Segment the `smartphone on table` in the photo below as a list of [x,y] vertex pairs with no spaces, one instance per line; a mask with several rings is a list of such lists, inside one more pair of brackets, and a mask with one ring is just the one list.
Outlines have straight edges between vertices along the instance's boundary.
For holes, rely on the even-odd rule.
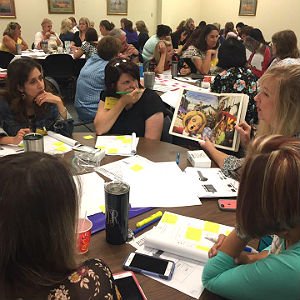
[[147,300],[147,299],[136,277],[133,272],[129,271],[125,271],[119,273],[113,274],[113,277],[123,300]]
[[132,252],[128,256],[123,265],[124,270],[130,270],[135,272],[158,277],[164,279],[171,280],[174,270],[176,264],[172,261],[153,256]]
[[237,200],[235,199],[219,199],[218,201],[218,205],[220,209],[220,210],[227,211],[235,211],[237,207]]

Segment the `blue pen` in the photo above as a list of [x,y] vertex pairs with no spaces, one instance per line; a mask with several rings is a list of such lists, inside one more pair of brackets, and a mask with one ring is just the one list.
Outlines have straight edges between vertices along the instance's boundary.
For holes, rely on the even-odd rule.
[[179,165],[180,159],[180,153],[178,152],[176,156],[176,164]]
[[155,223],[161,219],[161,217],[160,217],[153,219],[153,220],[148,223],[147,223],[144,225],[134,230],[133,231],[134,235],[138,233],[148,227]]

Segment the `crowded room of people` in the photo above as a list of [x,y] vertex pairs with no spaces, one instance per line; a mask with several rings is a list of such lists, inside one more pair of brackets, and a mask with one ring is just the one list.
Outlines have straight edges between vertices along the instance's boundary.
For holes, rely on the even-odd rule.
[[123,0],[0,0],[0,178],[0,299],[51,299],[55,300],[74,299],[144,300],[177,299],[225,300],[300,299],[300,52],[298,42],[300,37],[299,2],[292,0],[217,0],[213,2],[206,0],[147,0],[143,1]]

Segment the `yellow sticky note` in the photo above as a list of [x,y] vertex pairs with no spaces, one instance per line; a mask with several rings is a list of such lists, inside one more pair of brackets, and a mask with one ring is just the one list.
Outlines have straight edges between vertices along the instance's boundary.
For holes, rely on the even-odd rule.
[[95,138],[91,135],[87,135],[82,137],[86,140],[94,139]]
[[113,97],[106,97],[105,100],[104,109],[108,109],[109,110],[114,106],[115,106],[117,102],[120,99]]
[[233,230],[228,230],[230,229],[226,230],[225,235],[228,236],[231,232]]
[[43,135],[47,135],[47,131],[43,129],[39,128],[37,128],[36,131],[36,133]]
[[213,222],[205,221],[204,226],[204,230],[212,233],[219,233],[220,228],[220,224],[219,224]]
[[62,145],[54,148],[56,149],[54,150],[62,152],[67,151],[67,147],[64,145]]
[[126,139],[126,136],[124,135],[119,135],[121,136],[116,136],[116,140],[122,140]]
[[118,149],[116,148],[109,148],[108,150],[107,148],[107,153],[110,154],[114,154],[118,153]]
[[207,252],[211,249],[210,248],[205,246],[200,245],[196,245],[196,249],[201,250]]
[[105,214],[105,205],[103,204],[104,205],[100,205],[99,207],[101,211],[101,212]]
[[52,145],[57,146],[62,146],[65,144],[63,142],[57,141],[52,143],[54,144]]
[[132,166],[129,168],[135,172],[137,172],[143,169],[144,168],[140,165],[136,164]]
[[202,230],[197,228],[189,227],[188,227],[186,231],[185,238],[191,240],[196,241],[200,241],[201,239],[202,234]]
[[164,213],[163,218],[162,217],[161,222],[171,224],[176,224],[178,219],[178,216],[177,216],[173,214],[168,213]]

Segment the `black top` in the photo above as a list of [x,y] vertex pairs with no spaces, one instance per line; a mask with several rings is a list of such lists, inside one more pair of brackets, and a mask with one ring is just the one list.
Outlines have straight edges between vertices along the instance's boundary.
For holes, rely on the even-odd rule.
[[[144,137],[145,131],[145,123],[148,118],[155,114],[159,112],[165,112],[165,107],[160,97],[157,93],[150,89],[145,89],[141,97],[138,102],[133,105],[129,110],[124,109],[119,116],[115,123],[112,127],[107,133],[109,135],[125,135],[132,134],[134,131],[138,137]],[[102,94],[101,101],[105,101],[106,93]]]
[[144,32],[145,33],[140,33],[138,37],[138,50],[141,52],[142,51],[145,44],[149,38],[149,37],[148,33]]
[[76,47],[81,47],[82,43],[82,42],[79,36],[79,31],[78,31],[74,33],[74,36],[73,41]]

